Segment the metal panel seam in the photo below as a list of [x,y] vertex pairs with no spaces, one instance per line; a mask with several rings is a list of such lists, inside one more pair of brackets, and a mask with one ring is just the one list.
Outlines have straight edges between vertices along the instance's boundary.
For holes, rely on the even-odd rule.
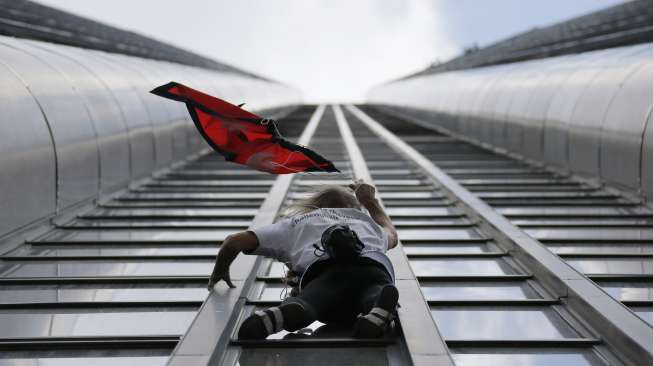
[[[130,130],[127,124],[126,119],[123,108],[117,99],[114,94],[106,83],[101,77],[90,68],[75,58],[68,55],[64,53],[56,52],[47,48],[41,46],[35,43],[34,42],[34,46],[47,52],[54,53],[60,56],[68,59],[75,63],[76,63],[89,72],[89,74],[93,75],[104,88],[107,92],[110,97],[115,103],[120,113],[123,124],[127,133],[128,143],[127,142],[128,149],[128,153],[130,157],[128,161],[129,166],[130,178],[134,177],[133,176],[132,157],[132,147],[129,142]],[[101,160],[100,155],[99,148],[98,149],[98,159]],[[101,186],[101,179],[97,183]],[[99,140],[99,138],[97,143],[99,147]],[[99,165],[100,169],[101,172],[101,165]],[[98,191],[100,192],[100,188]]]
[[28,83],[10,66],[0,59],[0,63],[8,69],[24,86],[29,94],[35,102],[39,109],[41,113],[46,124],[52,145],[54,157],[55,164],[54,168],[55,176],[55,190],[56,194],[55,201],[55,213],[58,209],[60,196],[59,195],[59,160],[57,152],[56,144],[50,123],[46,114],[41,104],[34,94],[30,88]]
[[[101,185],[101,171],[102,173],[101,162],[99,136],[97,129],[95,125],[93,117],[87,102],[82,95],[73,82],[73,80],[64,72],[58,68],[34,54],[25,50],[3,42],[0,42],[5,46],[26,54],[38,60],[54,71],[67,81],[68,81],[70,87],[79,98],[89,119],[91,128],[95,137],[95,144],[97,155],[97,174],[98,180],[96,189],[99,194]],[[58,200],[57,198],[57,210],[59,209]]]
[[642,128],[639,161],[639,176],[638,193],[644,196],[647,200],[650,198],[646,196],[643,186],[644,158],[644,152],[646,133],[650,127],[651,123],[650,121],[653,113],[653,105],[649,109],[645,118],[645,125],[643,129]]

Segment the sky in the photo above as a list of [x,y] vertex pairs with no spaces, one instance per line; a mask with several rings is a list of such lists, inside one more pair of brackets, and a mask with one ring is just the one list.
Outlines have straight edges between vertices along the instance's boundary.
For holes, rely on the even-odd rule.
[[386,81],[418,71],[437,61],[445,61],[461,53],[463,49],[474,45],[483,46],[538,26],[544,26],[623,2],[620,0],[269,0],[182,0],[36,0],[38,2],[151,37],[293,86],[303,91],[305,102],[363,102],[369,89]]

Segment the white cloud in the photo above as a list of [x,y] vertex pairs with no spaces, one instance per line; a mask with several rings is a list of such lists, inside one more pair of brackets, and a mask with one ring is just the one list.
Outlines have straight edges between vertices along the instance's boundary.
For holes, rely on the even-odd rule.
[[369,88],[384,81],[421,69],[436,59],[448,59],[460,50],[447,36],[439,15],[429,0],[305,0],[261,1],[249,0],[234,2],[203,0],[174,1],[170,0],[120,0],[104,1],[72,0],[41,0],[41,2],[157,38],[225,62],[290,84],[303,89],[307,102],[361,102]]

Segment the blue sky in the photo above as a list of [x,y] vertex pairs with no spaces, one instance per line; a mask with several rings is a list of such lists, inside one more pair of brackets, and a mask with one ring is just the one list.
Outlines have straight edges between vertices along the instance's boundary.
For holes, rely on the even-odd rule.
[[619,0],[347,0],[279,0],[271,1],[245,0],[233,1],[199,0],[37,0],[43,3],[150,36],[271,78],[285,82],[302,90],[307,102],[363,102],[366,91],[377,84],[422,69],[436,60],[447,60],[461,52],[463,48],[476,44],[482,46],[537,26],[543,26],[623,2]]

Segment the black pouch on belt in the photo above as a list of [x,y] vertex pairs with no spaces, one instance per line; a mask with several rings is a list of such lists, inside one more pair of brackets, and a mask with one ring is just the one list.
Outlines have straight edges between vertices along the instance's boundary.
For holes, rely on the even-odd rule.
[[355,231],[351,230],[349,226],[340,224],[336,224],[326,229],[322,235],[321,240],[322,249],[315,245],[316,249],[325,252],[329,257],[337,263],[347,263],[352,262],[359,258],[362,252],[364,245],[358,237]]

